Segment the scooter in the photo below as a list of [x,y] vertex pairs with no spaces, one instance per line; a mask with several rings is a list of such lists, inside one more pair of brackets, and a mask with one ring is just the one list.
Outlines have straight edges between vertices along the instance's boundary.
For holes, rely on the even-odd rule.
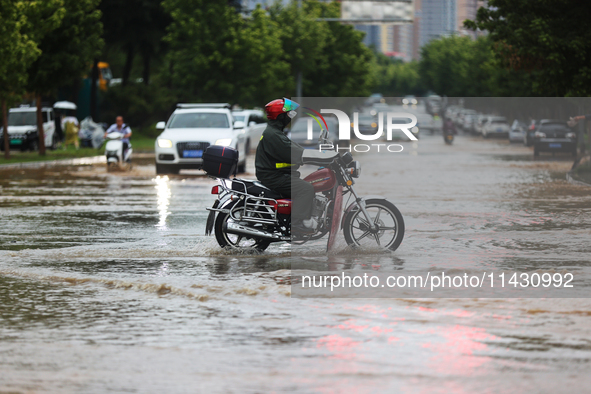
[[107,170],[118,169],[131,169],[132,146],[129,142],[125,153],[123,150],[124,144],[122,140],[125,134],[118,132],[113,132],[106,135],[107,142],[105,149],[105,154],[107,162]]
[[448,132],[444,133],[444,142],[448,145],[452,145],[454,138],[454,136],[452,132]]
[[[327,251],[331,250],[335,243],[337,233],[342,230],[347,244],[352,247],[381,247],[395,251],[402,242],[405,227],[402,215],[392,202],[381,196],[360,197],[354,187],[354,179],[360,176],[361,166],[349,152],[342,155],[335,152],[331,157],[320,155],[318,151],[305,150],[302,159],[303,163],[320,166],[318,170],[303,179],[312,184],[316,193],[313,203],[312,215],[317,219],[318,225],[312,234],[300,235],[291,233],[291,212],[292,200],[266,187],[257,181],[240,179],[227,179],[237,164],[237,153],[225,174],[215,173],[218,168],[222,168],[230,162],[219,159],[206,164],[207,150],[204,154],[204,170],[212,177],[218,179],[219,185],[213,187],[211,193],[218,196],[211,208],[207,208],[210,212],[206,225],[206,236],[214,232],[219,245],[224,249],[264,251],[272,242],[287,242],[300,244],[308,241],[320,239],[328,234]],[[342,223],[343,199],[346,195],[351,196],[353,201],[344,211]],[[319,142],[327,144],[328,132],[323,132]],[[227,155],[227,147],[221,155]]]

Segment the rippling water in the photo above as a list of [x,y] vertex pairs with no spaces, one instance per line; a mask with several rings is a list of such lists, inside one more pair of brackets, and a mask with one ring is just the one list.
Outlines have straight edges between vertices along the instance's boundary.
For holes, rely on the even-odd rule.
[[[263,255],[239,255],[221,252],[214,238],[203,235],[208,206],[214,201],[209,189],[216,183],[199,175],[154,178],[152,164],[140,162],[131,173],[107,173],[102,165],[54,167],[17,170],[0,169],[0,392],[321,392],[542,392],[585,391],[591,382],[587,367],[591,359],[590,306],[587,281],[579,281],[571,299],[381,298],[291,298],[291,247],[275,244]],[[480,141],[460,135],[452,146],[445,146],[439,136],[426,136],[394,158],[360,156],[364,170],[357,186],[365,194],[387,194],[404,214],[407,236],[394,254],[371,251],[351,252],[340,238],[335,254],[325,255],[322,241],[305,247],[297,258],[320,269],[383,272],[411,272],[429,269],[484,270],[570,270],[584,278],[589,273],[591,188],[568,184],[563,177],[571,164],[568,158],[548,157],[533,162],[530,150],[501,141]]]

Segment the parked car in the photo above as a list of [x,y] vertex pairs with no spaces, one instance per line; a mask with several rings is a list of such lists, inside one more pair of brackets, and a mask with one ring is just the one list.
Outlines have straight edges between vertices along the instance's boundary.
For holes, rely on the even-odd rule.
[[[39,137],[37,128],[36,107],[32,107],[27,105],[21,105],[20,107],[9,109],[7,122],[8,124],[8,133],[10,149],[19,149],[23,151],[29,150],[34,151],[38,149],[39,143]],[[44,136],[45,146],[51,149],[56,149],[59,139],[55,130],[55,121],[53,108],[43,107],[42,112]],[[4,145],[2,142],[0,149],[4,150]],[[4,131],[1,127],[0,133],[2,136]]]
[[405,105],[417,105],[418,103],[418,101],[416,97],[412,95],[406,95],[402,100],[402,104]]
[[529,147],[533,145],[535,132],[539,126],[541,120],[533,120],[532,118],[523,138],[524,145]]
[[245,126],[244,122],[238,121],[234,122],[229,104],[179,104],[167,122],[158,122],[156,128],[164,131],[156,138],[155,147],[156,174],[178,174],[181,169],[200,169],[202,165],[202,155],[206,148],[211,145],[228,146],[238,150],[239,154],[238,172],[246,172],[246,135],[243,131]]
[[474,131],[475,123],[478,115],[475,110],[474,113],[465,113],[463,121],[461,126],[465,132],[468,132],[473,133]]
[[[312,118],[301,118],[296,120],[292,126],[288,135],[291,140],[297,143],[306,149],[319,149],[318,141],[320,134],[320,126],[316,121],[312,120],[312,139],[308,139],[308,119]],[[336,147],[338,144],[338,121],[334,118],[325,116],[326,124],[328,127],[329,135],[329,139]]]
[[414,115],[416,115],[417,119],[417,124],[416,126],[418,130],[423,131],[429,131],[433,135],[436,131],[439,132],[442,130],[443,124],[441,117],[434,117],[428,114],[422,114],[418,113]]
[[475,121],[473,134],[477,134],[482,135],[484,127],[490,117],[490,115],[482,114],[477,116]]
[[483,128],[483,138],[489,138],[492,136],[496,136],[507,137],[509,133],[509,126],[505,117],[494,116],[489,118],[487,122]]
[[533,143],[534,149],[534,156],[539,156],[539,152],[565,152],[570,153],[575,157],[577,153],[577,134],[569,127],[565,121],[555,120],[542,120],[534,134],[534,139]]
[[253,149],[256,149],[263,132],[267,125],[267,120],[266,116],[262,110],[234,110],[232,113],[235,122],[239,121],[244,122],[245,126],[243,130],[246,136],[246,146],[245,150],[247,154]]
[[454,121],[457,127],[464,129],[464,123],[466,116],[471,115],[477,115],[477,111],[470,109],[464,109],[466,108],[459,110]]
[[516,119],[512,124],[510,129],[509,132],[509,141],[512,142],[519,142],[523,141],[527,128],[528,128],[525,122]]
[[370,95],[370,97],[366,99],[364,104],[366,107],[370,107],[373,105],[377,103],[385,103],[386,101],[382,94],[380,93],[373,93],[375,94]]
[[436,114],[440,114],[441,110],[443,106],[443,100],[441,96],[434,94],[430,94],[432,95],[427,96],[425,100],[425,108],[426,112],[434,116]]

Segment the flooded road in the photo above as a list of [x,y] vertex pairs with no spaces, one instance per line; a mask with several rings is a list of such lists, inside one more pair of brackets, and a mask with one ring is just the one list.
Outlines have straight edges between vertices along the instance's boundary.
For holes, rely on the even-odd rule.
[[[440,298],[292,298],[290,245],[274,244],[262,255],[239,255],[221,252],[213,236],[204,236],[206,209],[215,200],[210,191],[215,182],[201,175],[154,177],[154,165],[147,159],[128,173],[107,173],[103,165],[52,167],[33,169],[0,169],[0,391],[45,393],[162,392],[312,392],[317,393],[432,392],[582,392],[591,384],[588,368],[591,358],[591,303],[588,297],[591,281],[578,279],[571,298],[516,299]],[[359,269],[381,272],[415,272],[431,269],[576,272],[578,278],[589,277],[591,261],[591,188],[567,183],[564,176],[573,163],[569,157],[545,156],[535,162],[530,149],[503,141],[459,135],[452,146],[445,146],[440,135],[426,135],[394,156],[358,154],[364,168],[356,188],[364,195],[387,195],[403,213],[406,225],[405,240],[395,253],[350,251],[339,238],[336,253],[326,256],[322,242],[304,247],[301,260],[329,270]]]

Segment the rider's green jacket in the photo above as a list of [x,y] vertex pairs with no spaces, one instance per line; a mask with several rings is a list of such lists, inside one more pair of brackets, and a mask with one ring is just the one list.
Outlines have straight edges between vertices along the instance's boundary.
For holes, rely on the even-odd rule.
[[288,175],[299,167],[304,149],[298,144],[290,140],[283,131],[283,125],[281,121],[277,120],[270,120],[268,125],[262,135],[257,148],[255,159],[256,174],[258,179],[271,178],[280,175]]

